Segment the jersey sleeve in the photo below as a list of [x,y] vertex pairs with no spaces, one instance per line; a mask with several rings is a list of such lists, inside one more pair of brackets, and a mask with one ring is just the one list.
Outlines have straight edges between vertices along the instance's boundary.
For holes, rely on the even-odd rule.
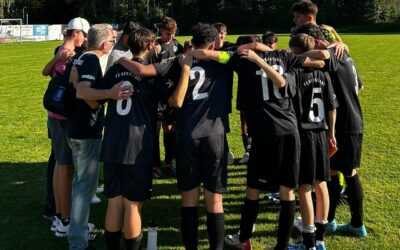
[[298,55],[291,53],[286,52],[285,55],[285,62],[288,70],[292,68],[298,68],[302,67],[307,57],[303,55]]
[[323,69],[323,70],[331,72],[336,72],[338,68],[339,64],[338,58],[336,57],[335,52],[333,48],[330,48],[326,50],[328,50],[330,54],[330,58],[326,60],[325,61],[325,65]]
[[297,93],[298,79],[297,74],[297,70],[291,70],[283,74],[283,76],[286,82],[287,87],[287,91],[290,98],[291,98],[295,97]]
[[101,75],[101,67],[99,61],[97,57],[93,55],[88,55],[85,59],[81,66],[81,67],[78,68],[79,76],[79,82],[83,81],[87,81],[91,83],[92,87],[96,82],[96,78],[99,74],[100,73]]
[[336,95],[333,88],[332,82],[330,78],[328,73],[325,73],[327,79],[327,83],[326,88],[324,100],[327,100],[326,106],[328,111],[331,111],[339,107],[339,103],[338,103]]
[[177,82],[179,79],[181,69],[179,64],[179,60],[177,56],[173,58],[167,59],[163,59],[161,62],[154,64],[158,77],[159,76],[165,77],[172,80],[172,81]]

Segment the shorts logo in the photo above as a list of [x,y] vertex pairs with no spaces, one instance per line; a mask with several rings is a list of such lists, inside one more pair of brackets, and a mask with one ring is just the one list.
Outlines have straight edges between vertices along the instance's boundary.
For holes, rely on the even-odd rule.
[[267,183],[267,180],[263,179],[258,179],[259,182],[265,184]]

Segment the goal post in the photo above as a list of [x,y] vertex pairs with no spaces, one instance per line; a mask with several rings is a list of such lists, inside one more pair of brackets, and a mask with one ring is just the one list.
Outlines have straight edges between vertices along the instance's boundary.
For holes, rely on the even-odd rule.
[[0,19],[0,43],[11,42],[18,42],[18,38],[21,44],[23,40],[22,29],[22,19]]

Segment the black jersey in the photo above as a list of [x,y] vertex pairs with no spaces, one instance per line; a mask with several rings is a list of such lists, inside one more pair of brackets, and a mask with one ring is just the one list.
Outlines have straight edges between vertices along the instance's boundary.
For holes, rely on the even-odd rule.
[[337,58],[332,49],[329,49],[331,56],[325,63],[325,67],[329,70],[333,86],[338,102],[340,106],[337,110],[337,116],[335,129],[337,134],[363,134],[363,117],[360,103],[358,97],[358,91],[362,84],[360,77],[359,77],[352,59],[346,52],[341,60]]
[[[76,98],[76,90],[72,87],[72,96],[71,100],[72,104],[72,110],[71,115],[68,120],[68,137],[76,139],[102,138],[102,131],[104,123],[104,109],[102,105],[99,109],[92,109],[84,100]],[[79,82],[84,81],[90,82],[92,88],[96,88],[99,84],[102,78],[102,72],[99,59],[94,53],[87,52],[81,56],[79,55],[75,55],[67,66],[65,75],[68,80],[72,66],[77,68],[79,76]]]
[[292,70],[289,74],[285,74],[288,78],[294,76],[297,88],[296,95],[293,100],[299,126],[299,130],[328,130],[328,111],[332,111],[338,107],[338,103],[334,92],[329,74],[320,70],[308,69],[299,69]]
[[175,39],[173,39],[170,43],[166,44],[167,43],[162,43],[161,39],[157,39],[156,41],[160,44],[161,48],[161,50],[159,54],[155,56],[154,60],[155,62],[159,62],[165,59],[171,58],[182,53],[183,53],[183,46]]
[[103,89],[107,89],[111,88],[116,84],[122,81],[126,81],[133,85],[134,92],[132,96],[125,100],[109,100],[108,102],[101,159],[106,163],[123,164],[127,164],[131,165],[135,164],[144,165],[148,165],[152,164],[152,152],[154,144],[154,138],[157,114],[157,105],[159,100],[166,100],[173,90],[173,84],[164,79],[156,78],[142,78],[131,73],[120,65],[116,64],[109,69],[99,87]]
[[[282,88],[278,88],[268,77],[264,71],[257,65],[247,60],[237,58],[231,59],[235,61],[235,68],[241,80],[239,83],[245,86],[240,86],[240,90],[244,92],[242,95],[243,97],[244,110],[246,114],[246,120],[248,124],[249,135],[254,136],[275,136],[297,133],[297,121],[291,98],[294,96],[296,88],[294,82],[288,84]],[[292,54],[285,51],[273,51],[259,54],[264,60],[282,75],[289,69],[294,68],[301,67],[307,57]]]
[[[231,96],[229,91],[232,86],[232,79],[231,81],[232,70],[226,65],[214,61],[204,60],[200,61],[194,60],[191,68],[189,85],[186,94],[183,105],[178,114],[178,122],[179,126],[178,133],[182,136],[194,138],[200,138],[212,135],[223,134],[229,132],[229,123],[228,116],[230,109]],[[176,65],[179,60],[175,60],[167,63],[156,64],[156,68],[159,74],[164,75],[173,68],[177,69]]]

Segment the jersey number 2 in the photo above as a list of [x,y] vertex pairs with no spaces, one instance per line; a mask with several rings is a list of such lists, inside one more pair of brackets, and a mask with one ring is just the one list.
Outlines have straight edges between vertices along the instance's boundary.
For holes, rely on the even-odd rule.
[[190,70],[190,80],[196,80],[196,71],[198,74],[198,80],[193,90],[192,94],[193,100],[200,100],[208,97],[208,93],[199,93],[199,91],[202,85],[204,84],[205,80],[205,71],[202,67],[196,66]]

